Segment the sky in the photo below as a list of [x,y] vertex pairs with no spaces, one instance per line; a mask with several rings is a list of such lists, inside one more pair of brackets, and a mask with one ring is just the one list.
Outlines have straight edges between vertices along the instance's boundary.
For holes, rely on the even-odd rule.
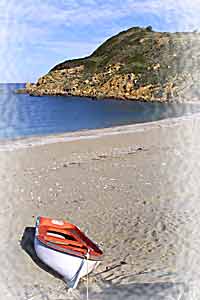
[[38,78],[46,73],[54,66],[58,63],[68,59],[87,56],[95,50],[106,39],[119,32],[134,26],[140,26],[144,27],[151,25],[155,31],[187,31],[200,30],[200,0],[159,0],[77,0],[0,0],[0,82],[35,82]]

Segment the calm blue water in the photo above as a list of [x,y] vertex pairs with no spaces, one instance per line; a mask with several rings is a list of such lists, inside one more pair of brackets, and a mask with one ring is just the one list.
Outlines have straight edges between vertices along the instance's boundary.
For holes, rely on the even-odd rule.
[[14,138],[38,135],[44,135],[74,131],[85,129],[91,129],[107,127],[119,125],[153,121],[170,117],[180,116],[185,114],[189,114],[195,112],[200,112],[200,106],[187,105],[148,103],[126,101],[106,100],[92,100],[88,98],[70,97],[54,97],[50,96],[40,97],[31,97],[28,95],[17,95],[12,91],[25,86],[22,84],[0,84],[0,139]]

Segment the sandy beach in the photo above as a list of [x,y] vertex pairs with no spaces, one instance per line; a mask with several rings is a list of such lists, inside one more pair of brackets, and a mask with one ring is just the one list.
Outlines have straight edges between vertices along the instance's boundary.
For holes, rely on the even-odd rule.
[[1,143],[0,158],[1,162],[0,177],[1,216],[0,221],[1,237],[0,254],[0,299],[41,300],[86,299],[86,281],[82,279],[77,290],[72,294],[68,293],[64,282],[52,274],[42,266],[35,256],[32,245],[35,217],[40,215],[66,219],[77,225],[102,247],[105,253],[104,261],[89,278],[89,299],[111,300],[120,299],[199,299],[200,253],[200,205],[199,198],[200,186],[199,182],[200,174],[200,118],[197,116],[122,127],[115,129],[107,129],[48,137],[36,138]]

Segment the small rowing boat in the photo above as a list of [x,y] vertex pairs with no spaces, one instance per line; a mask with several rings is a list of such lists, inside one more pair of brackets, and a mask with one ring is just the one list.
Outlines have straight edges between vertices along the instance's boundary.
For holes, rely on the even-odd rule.
[[78,227],[66,221],[56,220],[44,217],[38,217],[36,221],[36,225],[34,245],[37,256],[47,265],[53,269],[63,277],[69,288],[76,288],[80,278],[85,276],[95,269],[102,259],[103,253],[96,244],[89,239]]

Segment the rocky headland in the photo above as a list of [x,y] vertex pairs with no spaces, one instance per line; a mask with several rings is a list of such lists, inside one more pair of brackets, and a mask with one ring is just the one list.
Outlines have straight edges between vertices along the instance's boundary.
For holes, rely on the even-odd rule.
[[65,61],[57,65],[35,83],[27,83],[24,90],[19,90],[18,93],[27,93],[33,96],[55,95],[74,96],[80,96],[96,98],[109,98],[150,101],[158,101],[162,102],[177,101],[183,102],[199,100],[200,92],[200,74],[198,66],[200,65],[200,34],[196,32],[173,33],[153,31],[151,26],[146,28],[134,27],[122,32],[115,36],[110,38],[94,51],[90,56],[83,58]]

